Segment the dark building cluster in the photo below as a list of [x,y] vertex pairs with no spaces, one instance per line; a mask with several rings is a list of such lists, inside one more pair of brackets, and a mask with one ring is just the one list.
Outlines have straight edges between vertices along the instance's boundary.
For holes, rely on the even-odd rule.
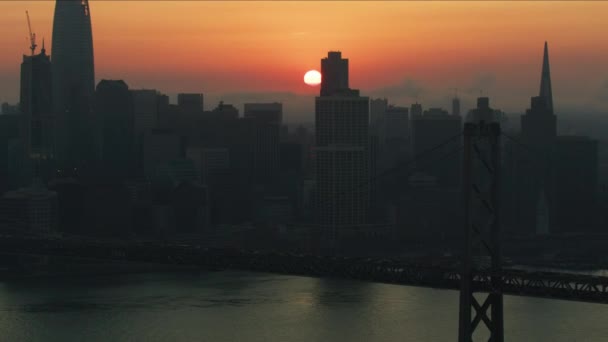
[[[227,239],[260,245],[292,242],[300,247],[326,241],[334,244],[348,240],[364,243],[450,239],[462,234],[462,131],[464,122],[502,122],[505,114],[491,107],[488,97],[479,97],[476,107],[462,115],[460,99],[454,98],[449,112],[441,108],[425,108],[417,102],[408,107],[393,105],[386,99],[370,99],[349,86],[349,61],[333,50],[321,60],[322,82],[319,96],[315,98],[315,132],[301,126],[290,131],[283,121],[284,113],[282,103],[244,103],[242,115],[237,107],[221,102],[208,108],[201,93],[178,94],[176,105],[165,94],[153,89],[131,89],[124,80],[100,80],[95,87],[92,34],[90,12],[86,1],[57,1],[54,16],[52,58],[44,51],[24,57],[21,67],[21,96],[19,106],[3,105],[0,126],[0,230],[16,234],[63,234],[120,237]],[[557,119],[553,109],[548,53],[546,45],[539,93],[521,119],[521,133],[510,133],[512,140],[503,139],[503,213],[506,232],[521,235],[598,232],[602,221],[598,190],[598,142],[588,137],[556,135]]]
[[605,222],[598,197],[599,193],[598,178],[598,141],[584,136],[557,136],[557,117],[554,113],[548,50],[547,44],[545,44],[539,96],[532,97],[530,107],[521,118],[521,131],[517,138],[507,141],[505,161],[505,181],[511,189],[506,194],[506,222],[517,233],[527,235],[565,233],[602,233]]

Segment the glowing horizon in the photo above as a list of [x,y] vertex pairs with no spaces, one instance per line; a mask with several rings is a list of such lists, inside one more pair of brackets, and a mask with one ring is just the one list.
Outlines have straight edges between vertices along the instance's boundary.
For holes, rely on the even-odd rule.
[[[366,91],[402,84],[406,80],[416,81],[425,88],[427,96],[445,96],[455,88],[471,92],[477,87],[492,95],[503,106],[520,108],[528,104],[529,97],[537,94],[543,43],[549,42],[556,102],[591,101],[590,96],[598,92],[608,77],[604,61],[608,59],[608,46],[603,44],[602,13],[608,13],[608,2],[422,2],[247,2],[177,1],[90,1],[91,8],[97,83],[102,79],[124,79],[131,88],[154,88],[167,93],[188,92],[218,93],[235,92],[285,92],[308,95],[316,94],[317,89],[301,82],[305,71],[319,68],[320,60],[330,50],[340,50],[350,61],[351,86]],[[19,65],[23,54],[28,54],[27,29],[24,10],[29,10],[40,47],[44,36],[47,50],[52,54],[51,32],[54,2],[50,1],[0,2],[3,53],[0,57],[0,101],[15,102],[18,96]]]

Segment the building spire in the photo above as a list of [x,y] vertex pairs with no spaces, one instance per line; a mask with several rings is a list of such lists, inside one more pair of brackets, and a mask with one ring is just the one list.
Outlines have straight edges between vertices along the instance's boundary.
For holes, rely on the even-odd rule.
[[549,59],[548,50],[548,45],[545,41],[544,49],[543,64],[542,69],[540,89],[540,94],[538,95],[545,98],[547,108],[553,113],[553,108],[552,91],[550,73]]

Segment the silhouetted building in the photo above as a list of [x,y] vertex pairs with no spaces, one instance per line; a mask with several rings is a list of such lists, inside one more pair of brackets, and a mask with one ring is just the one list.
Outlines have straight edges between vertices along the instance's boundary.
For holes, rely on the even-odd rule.
[[141,137],[146,132],[157,127],[159,114],[159,108],[161,105],[168,107],[168,97],[164,98],[155,90],[142,89],[140,90],[131,90],[134,110],[134,132],[136,137]]
[[367,149],[363,147],[351,146],[331,145],[316,148],[317,199],[316,204],[318,216],[318,221],[321,225],[339,228],[358,225],[366,223],[369,203],[368,196],[369,190],[367,185],[368,177],[368,162]]
[[4,115],[14,115],[19,113],[20,112],[19,105],[12,105],[6,102],[3,102],[1,106],[1,113]]
[[183,182],[200,183],[200,174],[197,169],[193,160],[186,158],[177,158],[157,165],[154,176],[156,178],[169,179],[176,184]]
[[284,142],[280,144],[281,155],[278,182],[281,193],[287,195],[293,203],[293,207],[297,208],[300,202],[300,196],[302,183],[304,176],[303,164],[304,160],[303,155],[303,147],[300,143]]
[[[412,152],[413,156],[417,157],[423,154],[447,140],[458,136],[462,129],[462,122],[460,116],[449,115],[447,111],[436,108],[431,108],[422,115],[418,116],[413,116],[411,121],[412,127]],[[454,187],[460,185],[461,172],[460,153],[452,153],[460,147],[461,139],[453,139],[441,147],[433,151],[433,155],[421,159],[415,163],[416,170],[427,174],[436,177],[438,184],[442,186]]]
[[321,72],[322,76],[321,89],[321,96],[331,96],[337,91],[349,89],[349,68],[348,59],[343,59],[341,52],[329,51],[327,57],[321,60]]
[[57,230],[61,232],[81,235],[85,233],[87,228],[84,220],[86,188],[81,182],[73,178],[58,178],[49,182],[49,189],[57,193],[58,204],[57,225]]
[[383,116],[379,124],[378,136],[379,140],[378,145],[379,152],[378,159],[378,166],[382,171],[394,167],[397,163],[402,162],[408,159],[410,155],[410,126],[409,109],[405,107],[400,107],[391,105],[387,107]]
[[219,115],[223,118],[229,118],[234,119],[238,118],[239,114],[239,112],[237,108],[230,104],[225,104],[224,102],[220,102],[216,108],[212,111],[214,114]]
[[477,107],[469,111],[467,115],[466,121],[471,122],[478,123],[482,121],[487,124],[497,121],[495,110],[490,107],[490,101],[488,97],[479,97],[477,100]]
[[409,140],[409,112],[408,108],[395,106],[391,106],[386,109],[383,120],[381,137],[384,144],[394,141],[399,141],[401,142]]
[[511,170],[505,175],[513,177],[507,180],[514,191],[506,193],[511,197],[509,201],[513,211],[506,219],[512,218],[515,231],[522,234],[545,234],[549,232],[554,232],[558,223],[557,212],[557,190],[561,186],[556,178],[556,145],[557,119],[546,99],[552,99],[551,90],[551,82],[549,77],[548,52],[545,44],[541,82],[541,96],[531,97],[531,106],[521,118],[521,142],[527,147],[515,146],[511,147],[511,152],[507,156],[507,166]]
[[181,150],[182,146],[180,137],[167,130],[154,129],[145,135],[143,143],[143,156],[144,174],[147,179],[153,178],[156,174],[158,169],[166,165],[171,161],[179,158],[181,154]]
[[[25,155],[15,156],[11,155],[11,146],[20,141],[20,123],[21,115],[11,114],[2,114],[0,117],[0,193],[4,193],[5,191],[17,189],[21,185],[16,178],[21,172],[19,165],[21,164],[20,160],[22,160]],[[14,160],[17,156],[19,160],[15,160]],[[28,183],[23,183],[24,185]]]
[[187,149],[187,157],[193,161],[200,175],[200,180],[203,185],[208,185],[213,182],[215,173],[225,173],[230,167],[229,148],[209,148],[193,147]]
[[177,115],[174,115],[173,125],[172,127],[173,131],[185,139],[185,143],[189,146],[200,145],[200,138],[202,122],[204,118],[203,103],[203,94],[178,94]]
[[254,210],[254,215],[253,219],[255,223],[262,225],[264,227],[275,227],[278,225],[284,225],[292,222],[293,218],[293,202],[286,196],[264,196],[261,200],[257,201]]
[[250,221],[252,216],[251,214],[252,210],[253,199],[251,191],[251,184],[248,178],[243,177],[239,169],[235,167],[231,167],[230,169],[224,172],[218,172],[213,175],[213,182],[209,185],[211,209],[211,222],[214,224],[222,223],[229,224],[237,224]]
[[[595,228],[596,218],[598,211],[597,203],[598,183],[598,142],[587,137],[575,136],[559,136],[557,140],[555,152],[556,190],[556,224],[552,225],[552,234],[561,232],[574,233],[592,232]],[[604,226],[601,231],[596,232],[603,232]]]
[[551,81],[550,74],[550,70],[548,50],[548,45],[546,41],[544,47],[543,63],[541,76],[541,80],[539,96],[544,97],[547,108],[549,111],[553,112],[553,103]]
[[388,101],[385,97],[384,99],[370,99],[370,128],[375,129],[379,129],[378,124],[379,125],[388,107]]
[[175,223],[174,227],[177,234],[200,234],[209,226],[210,218],[209,201],[207,187],[191,182],[184,181],[179,183],[172,191],[172,207]]
[[459,237],[460,231],[453,227],[459,227],[462,221],[462,213],[461,206],[462,194],[459,188],[446,188],[439,185],[435,177],[422,173],[415,173],[407,178],[407,190],[400,194],[397,201],[388,207],[393,211],[391,223],[396,226],[396,235],[409,241],[423,240],[432,241],[437,244],[444,238],[450,238]]
[[126,183],[122,183],[110,182],[102,179],[94,182],[87,182],[84,199],[83,230],[87,235],[104,237],[129,236],[131,231],[132,217],[132,212],[130,204],[130,190]]
[[248,103],[244,105],[244,118],[251,119],[254,127],[253,156],[253,176],[255,182],[270,183],[277,174],[280,161],[280,131],[282,120],[282,103]]
[[0,199],[0,230],[7,231],[21,235],[50,233],[55,230],[57,221],[57,193],[47,189],[40,179],[36,178],[33,184],[29,187],[7,192]]
[[130,176],[134,166],[133,161],[133,153],[135,140],[134,129],[134,119],[132,94],[129,90],[127,84],[121,80],[102,80],[98,85],[96,89],[95,108],[97,117],[101,123],[101,157],[104,176],[115,181],[124,181]]
[[454,97],[452,101],[452,112],[451,114],[455,116],[460,116],[460,111],[461,107],[460,100],[458,97]]
[[88,0],[76,1],[56,0],[53,25],[52,71],[53,95],[52,99],[56,124],[55,137],[56,141],[55,150],[59,164],[65,173],[79,172],[74,169],[85,167],[92,168],[98,155],[99,146],[96,145],[94,130],[97,124],[93,115],[92,106],[95,82],[93,44],[90,11]]
[[157,93],[157,109],[156,128],[164,129],[168,129],[174,127],[175,123],[175,113],[178,111],[175,105],[170,105],[169,96],[165,95],[166,94]]
[[521,141],[533,151],[519,151],[518,166],[515,174],[519,185],[517,189],[520,197],[515,200],[519,217],[519,225],[526,232],[541,232],[536,226],[540,200],[544,201],[548,215],[547,220],[550,227],[556,224],[555,218],[556,210],[556,187],[559,187],[555,177],[556,117],[547,106],[545,98],[538,96],[531,99],[531,107],[521,118]]
[[423,113],[423,109],[421,104],[417,103],[413,104],[412,103],[410,110],[411,117],[413,118],[417,116],[421,116]]
[[202,115],[204,109],[203,94],[180,93],[178,96],[178,106],[182,114],[195,115]]
[[40,177],[40,167],[44,168],[44,176],[46,180],[50,176],[49,163],[54,157],[54,122],[52,100],[52,88],[51,65],[50,58],[47,54],[43,44],[40,54],[29,56],[24,55],[21,67],[21,80],[20,103],[22,121],[22,135],[27,159],[34,164],[35,172]]
[[281,173],[286,172],[293,172],[300,173],[302,172],[303,158],[303,146],[299,143],[284,142],[280,144],[281,155],[280,166]]
[[315,101],[316,145],[315,151],[316,165],[316,200],[317,222],[322,225],[335,228],[359,225],[367,223],[369,206],[369,190],[367,184],[369,180],[369,98],[360,96],[358,91],[349,89],[339,92],[335,92],[330,96],[318,96]]

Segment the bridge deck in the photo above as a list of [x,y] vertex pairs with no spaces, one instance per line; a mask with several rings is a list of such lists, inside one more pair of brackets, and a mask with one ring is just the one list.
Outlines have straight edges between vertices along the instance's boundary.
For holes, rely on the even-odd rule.
[[[400,260],[381,260],[365,258],[347,258],[252,252],[221,249],[204,249],[187,246],[174,246],[146,244],[100,243],[57,240],[14,239],[0,238],[0,255],[39,255],[110,260],[161,263],[199,266],[208,269],[234,269],[310,276],[337,277],[387,283],[457,290],[460,284],[460,272],[454,267],[418,264]],[[608,303],[608,277],[562,273],[504,270],[498,275],[502,280],[502,289],[505,294],[601,303]],[[492,272],[479,271],[474,274],[473,284],[475,292],[489,292],[492,288]]]

